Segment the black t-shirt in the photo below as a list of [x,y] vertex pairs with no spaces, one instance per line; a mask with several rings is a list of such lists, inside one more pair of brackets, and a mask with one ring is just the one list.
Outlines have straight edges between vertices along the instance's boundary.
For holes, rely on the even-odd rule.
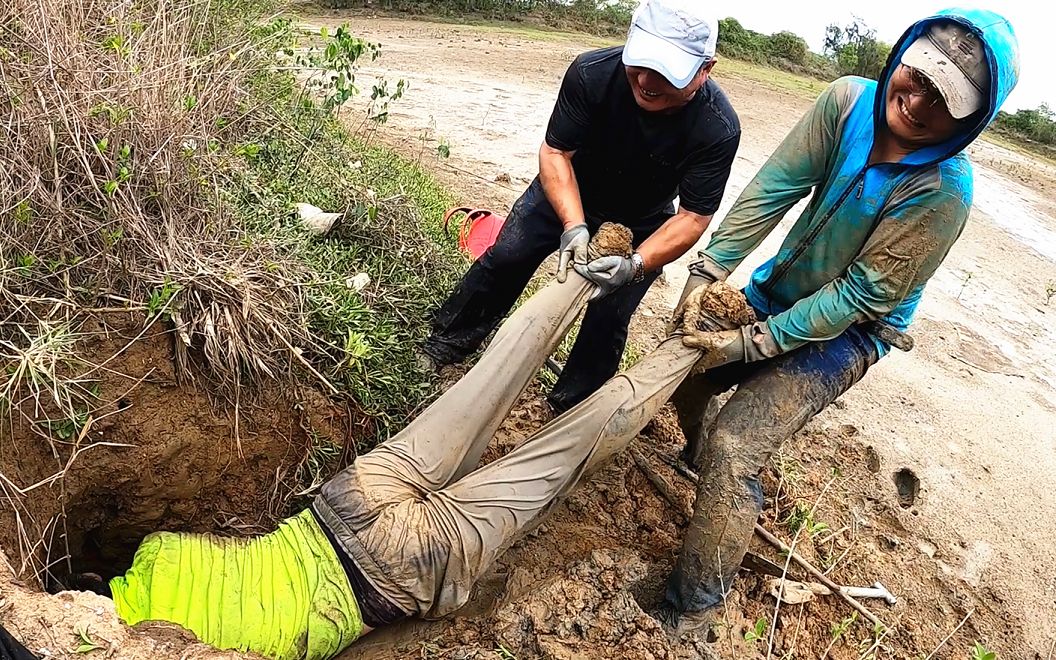
[[621,222],[631,227],[656,220],[656,215],[664,213],[677,194],[683,209],[703,215],[711,215],[718,209],[739,142],[740,128],[738,117],[720,87],[710,78],[689,104],[672,114],[649,113],[637,106],[622,61],[622,46],[582,53],[566,72],[546,133],[547,145],[563,151],[575,151],[572,161],[586,215],[597,219]]

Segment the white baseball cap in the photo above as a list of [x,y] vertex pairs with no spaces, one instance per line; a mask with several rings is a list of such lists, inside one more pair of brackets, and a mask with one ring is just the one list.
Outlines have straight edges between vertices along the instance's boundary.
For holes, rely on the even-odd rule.
[[718,21],[707,8],[708,3],[703,0],[643,0],[634,12],[622,58],[624,65],[649,68],[662,74],[671,84],[680,89],[687,87],[702,66],[715,55],[718,32]]
[[915,40],[902,54],[901,63],[920,71],[933,83],[943,97],[952,116],[957,119],[962,119],[982,108],[989,99],[990,85],[990,74],[985,53],[985,46],[976,34],[961,24],[951,21],[933,24],[924,35]]

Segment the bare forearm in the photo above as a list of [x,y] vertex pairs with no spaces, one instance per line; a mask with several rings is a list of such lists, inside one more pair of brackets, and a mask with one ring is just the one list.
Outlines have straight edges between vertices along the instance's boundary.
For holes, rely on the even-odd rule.
[[642,256],[644,267],[647,272],[656,270],[677,259],[696,244],[710,223],[712,216],[703,216],[686,211],[681,211],[668,220],[639,247],[638,252]]
[[571,163],[572,153],[556,150],[543,143],[539,153],[540,179],[545,195],[565,229],[584,223],[585,218],[578,186]]

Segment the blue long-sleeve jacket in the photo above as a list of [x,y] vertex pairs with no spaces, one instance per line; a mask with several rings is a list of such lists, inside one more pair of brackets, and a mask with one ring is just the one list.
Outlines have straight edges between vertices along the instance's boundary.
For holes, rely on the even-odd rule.
[[[789,351],[807,342],[833,339],[853,324],[878,319],[904,330],[909,326],[926,284],[964,229],[972,202],[973,175],[965,148],[993,119],[1018,79],[1018,43],[1006,19],[986,10],[947,10],[913,25],[897,42],[879,81],[847,76],[831,84],[755,176],[717,229],[703,254],[732,272],[801,198],[813,195],[774,257],[755,270],[745,293],[755,307],[771,315],[765,324],[780,351]],[[992,83],[987,109],[978,122],[943,143],[916,150],[900,162],[867,165],[877,129],[885,120],[884,90],[905,49],[936,20],[956,20],[980,35],[985,42]],[[887,346],[877,340],[881,354]]]

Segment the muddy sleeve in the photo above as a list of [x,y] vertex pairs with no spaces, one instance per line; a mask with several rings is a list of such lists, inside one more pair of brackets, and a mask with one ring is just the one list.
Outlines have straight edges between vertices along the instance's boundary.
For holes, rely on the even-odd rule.
[[704,253],[731,273],[756,248],[777,225],[788,211],[824,180],[830,159],[837,146],[837,134],[841,113],[852,105],[847,102],[849,83],[842,79],[833,83],[819,96],[814,105],[800,120],[746,187],[713,235]]
[[939,189],[916,197],[891,208],[883,215],[869,239],[843,276],[832,281],[813,294],[796,302],[790,309],[769,319],[767,324],[779,348],[783,351],[791,350],[811,341],[823,341],[836,337],[853,324],[882,318],[893,310],[910,294],[919,292],[935,272],[966,225],[969,208],[961,197]]
[[733,162],[737,152],[740,136],[739,132],[702,151],[697,155],[681,181],[679,188],[679,204],[681,208],[705,216],[713,215],[718,209],[728,180]]
[[564,151],[574,151],[582,145],[589,129],[591,107],[585,82],[580,69],[580,62],[578,58],[568,69],[563,80],[546,132],[545,141],[550,147]]

